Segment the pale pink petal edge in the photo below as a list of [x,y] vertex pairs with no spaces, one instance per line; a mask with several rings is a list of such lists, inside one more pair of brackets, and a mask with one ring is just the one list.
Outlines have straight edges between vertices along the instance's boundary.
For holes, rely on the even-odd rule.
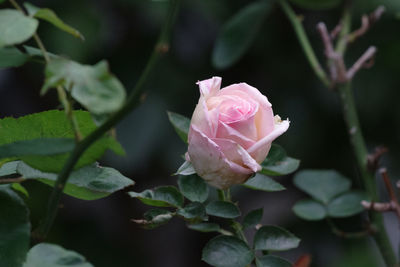
[[289,127],[290,123],[290,122],[287,118],[287,120],[275,122],[274,129],[271,133],[257,142],[247,150],[249,154],[251,154],[255,152],[259,149],[265,146],[273,141],[285,132],[286,132]]

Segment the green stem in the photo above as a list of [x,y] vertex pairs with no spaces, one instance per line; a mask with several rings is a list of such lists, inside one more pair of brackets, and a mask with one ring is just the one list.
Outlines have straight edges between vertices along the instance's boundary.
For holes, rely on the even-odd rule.
[[[367,161],[368,153],[362,133],[351,88],[351,83],[349,82],[338,86],[338,89],[342,104],[344,117],[346,122],[351,144],[355,154],[360,175],[366,191],[369,197],[372,202],[377,202],[378,198],[374,174],[369,171],[368,168]],[[371,222],[376,230],[373,237],[382,255],[387,266],[391,267],[396,266],[396,257],[384,227],[382,214],[372,211],[370,215]]]
[[344,9],[341,21],[340,23],[341,23],[342,28],[340,32],[338,37],[338,41],[335,48],[335,52],[342,56],[343,56],[347,48],[348,40],[348,34],[350,33],[351,29],[351,19],[350,4],[346,2],[346,6]]
[[371,197],[371,201],[378,202],[375,185],[375,180],[374,176],[370,172],[367,167],[368,152],[366,146],[362,133],[356,109],[350,82],[347,83],[342,84],[337,87],[341,100],[343,110],[343,114],[345,119],[351,144],[353,148],[362,180],[368,195]]
[[14,8],[20,11],[25,14],[25,12],[19,5],[15,0],[9,0],[9,2],[10,2],[13,7],[14,5]]
[[[247,244],[248,244],[248,242],[246,237],[244,234],[242,225],[238,222],[231,218],[230,223],[231,226],[235,232],[236,237],[237,237],[242,240]],[[221,201],[231,201],[230,189],[227,189],[226,191],[219,189],[217,189],[217,191],[218,199]],[[251,265],[251,264],[247,266],[245,267],[250,267]]]
[[50,58],[45,47],[43,43],[39,37],[37,33],[36,32],[33,36],[35,41],[40,49],[47,64],[48,63],[50,62]]
[[158,41],[147,64],[134,88],[123,107],[118,111],[109,117],[107,121],[77,144],[68,159],[60,173],[55,184],[48,203],[47,213],[43,223],[38,230],[38,238],[43,239],[47,236],[55,219],[57,212],[60,199],[64,188],[69,176],[75,165],[84,151],[92,145],[95,141],[101,137],[110,129],[122,119],[141,102],[140,97],[143,91],[143,86],[154,67],[161,54],[168,49],[169,36],[178,11],[179,5],[181,0],[172,0],[170,3],[169,10],[166,23],[164,24]]
[[287,2],[286,0],[280,0],[279,2],[284,12],[291,23],[295,32],[299,42],[309,63],[317,76],[325,86],[330,87],[330,81],[326,73],[321,66],[317,58],[309,40],[306,34],[300,18],[296,14]]
[[237,236],[238,237],[245,242],[248,243],[247,239],[244,234],[242,225],[236,221],[232,220],[231,225],[233,229],[234,229]]
[[217,189],[218,200],[219,199],[221,201],[226,201],[225,192],[222,190],[221,189]]

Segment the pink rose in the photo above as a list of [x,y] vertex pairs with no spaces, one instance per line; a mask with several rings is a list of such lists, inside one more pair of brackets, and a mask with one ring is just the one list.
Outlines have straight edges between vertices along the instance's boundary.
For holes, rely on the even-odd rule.
[[274,117],[271,105],[266,97],[255,88],[245,83],[234,84],[224,88],[220,89],[221,77],[214,77],[210,79],[198,82],[201,96],[192,117],[188,139],[189,144],[187,158],[192,164],[197,174],[210,184],[221,189],[225,189],[235,184],[240,184],[246,181],[252,174],[261,170],[260,164],[266,157],[270,149],[272,141],[286,131],[290,125],[288,120],[282,121],[278,115]]

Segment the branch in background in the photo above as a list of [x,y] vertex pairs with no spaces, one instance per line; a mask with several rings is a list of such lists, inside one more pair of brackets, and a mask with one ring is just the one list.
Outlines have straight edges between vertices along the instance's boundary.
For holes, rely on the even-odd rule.
[[[344,116],[349,134],[351,144],[355,154],[359,171],[366,191],[371,200],[376,202],[378,198],[376,184],[375,186],[374,175],[368,168],[368,153],[362,133],[352,93],[351,81],[348,77],[343,58],[348,45],[348,38],[351,28],[351,16],[350,1],[346,1],[343,14],[341,19],[340,26],[337,26],[330,35],[324,24],[319,24],[319,29],[327,54],[332,57],[327,57],[328,61],[328,68],[330,72],[332,80],[325,76],[328,81],[323,83],[328,87],[337,89],[341,98]],[[368,233],[373,233],[373,237],[378,247],[387,266],[396,266],[397,262],[395,255],[384,226],[382,214],[375,212],[371,212],[370,215],[371,224],[370,228],[375,230]],[[291,8],[286,1],[281,0],[280,3],[288,18],[291,22],[300,41],[300,44],[305,52],[307,48],[311,47],[308,41],[304,43],[301,39],[305,33],[302,25]],[[376,21],[382,13],[382,9],[378,9],[374,12],[373,19]],[[334,53],[331,53],[332,40],[339,36],[335,48]],[[352,78],[358,69],[356,68],[350,73]],[[319,78],[321,79],[319,74],[309,60]]]
[[341,31],[342,29],[342,24],[340,23],[331,31],[330,36],[330,38],[333,40],[335,40]]
[[[386,168],[380,168],[379,172],[383,179],[386,187],[389,194],[390,200],[390,202],[376,202],[362,201],[361,204],[365,209],[374,211],[379,212],[386,212],[391,211],[395,212],[400,222],[400,205],[389,177]],[[400,184],[398,180],[397,185],[398,187]]]
[[324,22],[320,22],[317,24],[317,28],[321,36],[325,49],[325,54],[327,58],[327,62],[329,71],[330,71],[331,81],[333,85],[337,83],[343,83],[347,81],[346,69],[342,55],[338,53],[334,50],[331,37]]
[[348,35],[347,40],[349,43],[353,42],[358,38],[365,34],[371,27],[372,25],[378,21],[384,12],[385,11],[385,7],[383,6],[379,6],[376,10],[369,15],[363,15],[361,19],[361,27]]
[[372,66],[373,62],[373,58],[377,50],[375,46],[372,46],[367,49],[367,50],[354,64],[349,70],[348,70],[346,75],[348,80],[351,80],[358,71],[362,68],[369,68]]
[[327,219],[327,221],[331,228],[333,233],[338,236],[344,238],[352,239],[357,238],[362,238],[369,235],[374,233],[376,231],[372,228],[371,228],[369,224],[366,226],[365,230],[354,232],[347,232],[339,229],[331,219]]
[[328,68],[330,72],[330,77],[333,85],[338,84],[345,83],[352,80],[355,74],[362,68],[370,68],[373,64],[373,58],[376,53],[377,49],[373,46],[369,47],[365,53],[358,59],[348,71],[347,70],[344,62],[343,55],[337,52],[333,49],[332,38],[323,22],[319,22],[317,25],[317,28],[320,34],[325,50],[325,55],[327,59]]
[[386,168],[381,168],[379,171],[383,179],[388,192],[391,200],[390,203],[394,209],[394,210],[396,213],[399,220],[400,222],[400,205],[397,198],[393,187],[388,174]]
[[18,183],[20,183],[26,180],[22,177],[17,177],[19,178],[12,178],[0,179],[0,185],[3,184]]
[[368,155],[367,160],[368,169],[372,172],[376,171],[379,167],[379,161],[380,159],[383,155],[384,154],[388,152],[388,148],[387,148],[383,146],[378,146],[377,148],[376,146],[374,153]]
[[391,206],[391,203],[383,202],[376,202],[362,201],[361,204],[365,209],[380,212],[394,211],[392,204]]
[[280,0],[279,2],[284,12],[288,18],[292,25],[299,42],[308,61],[314,71],[316,75],[325,86],[330,87],[331,85],[330,79],[321,66],[317,58],[305,31],[301,22],[301,19],[296,14],[289,4],[288,4],[286,0]]

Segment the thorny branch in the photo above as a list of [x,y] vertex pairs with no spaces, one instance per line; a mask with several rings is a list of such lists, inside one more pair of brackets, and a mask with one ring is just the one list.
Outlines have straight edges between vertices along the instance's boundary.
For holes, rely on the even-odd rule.
[[379,6],[376,10],[369,15],[363,15],[361,19],[361,27],[348,35],[347,41],[350,43],[353,42],[358,38],[365,34],[371,27],[374,23],[378,21],[384,12],[385,11],[385,7],[383,6]]
[[379,161],[383,154],[387,153],[389,149],[383,146],[378,146],[377,148],[376,146],[374,153],[369,154],[367,158],[367,165],[368,169],[372,172],[376,171],[379,167]]
[[[342,54],[334,50],[333,42],[336,38],[342,29],[342,23],[339,24],[329,33],[325,23],[321,22],[316,25],[325,48],[325,54],[327,58],[328,67],[332,86],[333,87],[337,84],[342,84],[350,81],[361,68],[368,68],[372,66],[374,56],[377,50],[374,46],[369,47],[366,51],[353,65],[348,71],[346,68]],[[345,42],[349,43],[354,41],[359,37],[366,33],[371,26],[373,24],[379,19],[385,10],[382,5],[369,15],[362,15],[362,24],[359,29],[349,34],[345,38]]]
[[[380,212],[394,211],[396,214],[400,222],[400,205],[389,177],[386,168],[382,168],[378,170],[384,181],[386,187],[389,194],[390,200],[389,202],[373,202],[363,201],[361,202],[362,206],[366,209],[375,211]],[[399,182],[397,182],[397,187],[399,184]]]

